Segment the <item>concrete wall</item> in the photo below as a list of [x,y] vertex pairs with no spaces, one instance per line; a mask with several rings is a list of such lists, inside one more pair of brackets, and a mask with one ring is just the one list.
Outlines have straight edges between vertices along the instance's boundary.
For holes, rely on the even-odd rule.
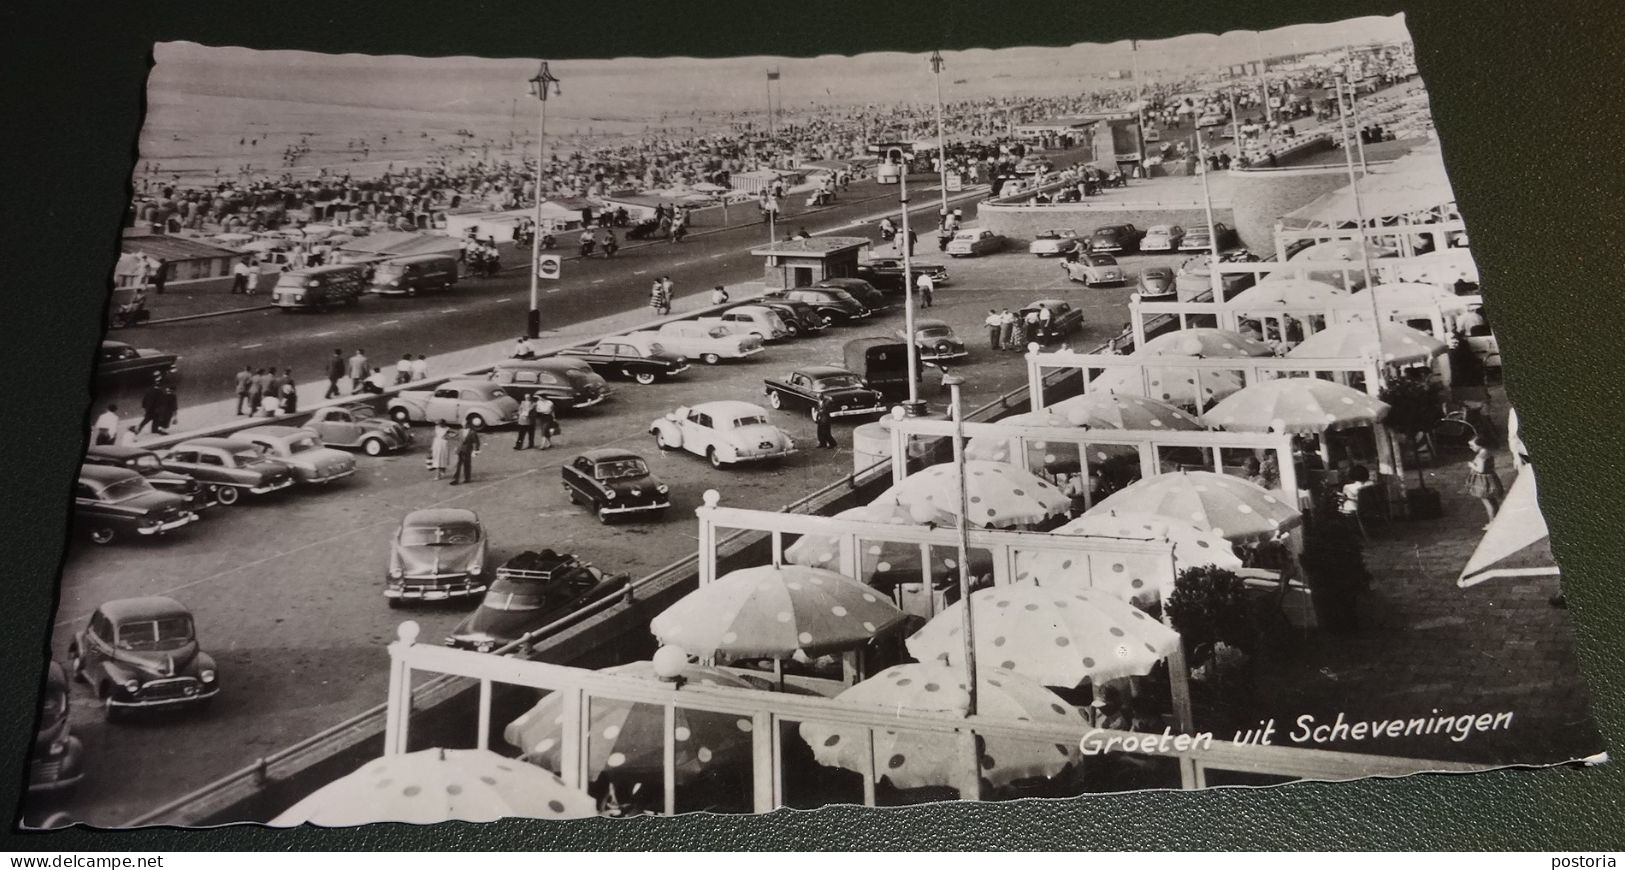
[[[978,210],[979,223],[1013,240],[1015,244],[1024,246],[1034,238],[1037,232],[1045,229],[1070,227],[1084,234],[1102,226],[1129,222],[1142,229],[1157,224],[1196,226],[1206,224],[1205,210],[1200,203],[1169,203],[1164,206],[1148,203],[1081,202],[1050,205],[984,206]],[[1214,221],[1236,226],[1236,220],[1230,207],[1214,206]],[[1253,238],[1242,232],[1242,243],[1249,246],[1255,244]],[[1266,230],[1257,244],[1267,244],[1272,236]]]
[[1286,214],[1307,204],[1325,193],[1346,185],[1348,181],[1346,170],[1340,163],[1335,165],[1295,168],[1264,168],[1231,171],[1231,198],[1234,214],[1234,225],[1247,245],[1262,257],[1273,253],[1273,232],[1276,221]]

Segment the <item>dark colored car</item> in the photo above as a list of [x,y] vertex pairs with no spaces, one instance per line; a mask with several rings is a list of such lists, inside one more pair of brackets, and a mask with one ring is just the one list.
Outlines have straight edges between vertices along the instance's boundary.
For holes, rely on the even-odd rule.
[[778,411],[805,407],[809,412],[820,407],[832,418],[870,415],[885,412],[884,394],[868,387],[860,376],[848,370],[832,366],[808,366],[796,370],[781,378],[770,378],[765,380],[764,392],[770,405]]
[[126,709],[208,703],[221,690],[214,660],[200,649],[192,616],[188,608],[167,597],[155,596],[110,601],[100,606],[69,646],[70,670],[74,678],[89,684],[103,706],[110,722]]
[[194,522],[199,516],[191,510],[190,498],[157,490],[139,473],[121,468],[103,465],[83,465],[80,470],[76,484],[74,514],[74,522],[87,532],[92,542],[103,545],[109,544],[122,537],[147,537],[161,535]]
[[759,299],[752,302],[777,312],[794,338],[823,332],[829,324],[829,320],[807,303],[780,299]]
[[800,287],[764,294],[762,301],[781,300],[803,302],[834,323],[845,323],[868,317],[873,311],[840,288],[820,288]]
[[[851,340],[844,345],[843,354],[846,369],[859,374],[866,386],[881,393],[885,397],[895,399],[909,396],[908,365],[908,347],[903,341],[888,337],[865,337]],[[923,383],[922,373],[916,372],[916,383]]]
[[[957,336],[949,324],[939,319],[916,318],[914,339],[919,349],[919,357],[922,361],[939,362],[961,359],[969,355],[966,345]],[[899,339],[907,339],[906,333],[902,328],[895,333]]]
[[621,376],[642,385],[651,385],[658,380],[669,379],[689,369],[687,357],[667,352],[658,342],[642,337],[619,336],[602,340],[595,344],[578,346],[561,350],[558,355],[583,361],[601,376]]
[[1133,253],[1138,251],[1143,233],[1132,224],[1102,226],[1094,231],[1089,241],[1089,251],[1099,253]]
[[121,379],[134,379],[145,376],[149,378],[154,374],[172,374],[176,368],[180,359],[177,355],[150,348],[138,348],[123,342],[104,340],[101,344],[98,358],[97,377],[108,380]]
[[1143,300],[1177,296],[1176,278],[1173,268],[1165,266],[1149,266],[1141,269],[1136,282],[1136,291]]
[[479,594],[487,588],[484,569],[488,551],[488,542],[478,515],[474,511],[458,508],[440,508],[414,511],[403,519],[392,540],[384,594],[390,607],[397,607],[405,600],[436,601]]
[[[903,265],[901,259],[874,259],[858,265],[856,277],[865,281],[880,290],[900,293],[904,290]],[[911,270],[916,280],[922,276],[930,276],[937,287],[947,283],[949,279],[948,271],[944,266],[936,265],[911,264]]]
[[242,493],[265,494],[293,486],[295,482],[292,469],[288,465],[266,457],[263,449],[249,442],[235,439],[208,437],[189,439],[159,454],[162,465],[166,469],[191,476],[210,489],[220,505],[236,504]]
[[141,447],[112,445],[97,445],[89,447],[84,458],[85,464],[122,468],[140,474],[156,489],[186,498],[194,511],[216,504],[213,491],[189,475],[166,469],[157,453]]
[[648,513],[663,514],[670,508],[669,487],[654,477],[642,457],[635,453],[620,449],[606,448],[583,452],[561,468],[562,483],[572,502],[587,505],[604,524],[617,517]]
[[828,278],[813,286],[817,288],[834,288],[843,290],[872,311],[879,312],[890,310],[894,304],[892,298],[881,292],[867,281],[859,278]]
[[46,685],[41,696],[39,727],[35,735],[29,773],[28,788],[29,794],[60,793],[72,789],[83,777],[83,748],[81,742],[69,732],[69,685],[65,670],[54,660],[49,663]]
[[1022,308],[1020,315],[1024,319],[1029,312],[1039,312],[1041,308],[1047,308],[1051,316],[1047,326],[1043,325],[1042,318],[1036,332],[1028,335],[1028,339],[1044,344],[1062,341],[1083,326],[1083,313],[1062,299],[1046,299],[1036,301]]
[[495,579],[478,608],[464,619],[445,641],[448,646],[480,652],[489,652],[520,639],[530,632],[543,628],[594,601],[623,591],[630,580],[625,574],[609,575],[571,555],[545,549],[539,552],[527,551],[515,556],[497,570]]
[[517,401],[528,395],[545,395],[560,409],[588,408],[609,398],[614,393],[602,376],[595,372],[588,362],[572,357],[561,357],[533,360],[505,360],[494,367],[489,378],[501,386],[503,391]]

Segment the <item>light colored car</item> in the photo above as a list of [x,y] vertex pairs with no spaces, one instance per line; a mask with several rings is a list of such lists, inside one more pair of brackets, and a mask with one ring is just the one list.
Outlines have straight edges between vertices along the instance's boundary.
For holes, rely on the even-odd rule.
[[1175,251],[1179,249],[1180,243],[1185,234],[1184,228],[1177,225],[1153,225],[1147,229],[1139,244],[1141,252],[1152,251]]
[[754,336],[764,342],[778,341],[792,337],[792,333],[778,313],[764,306],[756,305],[743,305],[728,310],[715,317],[699,318],[697,322],[706,323],[721,323],[737,333]]
[[1048,229],[1040,231],[1029,245],[1029,253],[1042,257],[1064,255],[1077,248],[1082,244],[1075,230],[1068,228]]
[[355,458],[348,454],[325,446],[313,430],[289,426],[270,425],[251,428],[235,433],[236,437],[264,448],[267,456],[291,467],[297,481],[304,484],[325,484],[351,476],[356,472]]
[[1158,299],[1177,296],[1177,280],[1174,270],[1167,266],[1149,266],[1141,269],[1137,279],[1136,291],[1142,299]]
[[1068,262],[1063,264],[1070,280],[1092,287],[1107,284],[1117,284],[1126,281],[1125,274],[1115,258],[1105,254],[1085,254],[1075,262]]
[[412,444],[412,435],[407,427],[383,416],[371,406],[361,403],[352,403],[321,408],[314,412],[305,425],[328,447],[358,448],[370,456],[406,449]]
[[489,381],[463,379],[445,382],[431,390],[412,390],[400,392],[389,400],[388,412],[393,419],[403,424],[418,423],[452,423],[477,428],[498,426],[514,422],[517,417],[518,401],[507,394],[500,385]]
[[398,607],[405,600],[431,601],[467,597],[483,593],[489,585],[484,570],[487,564],[488,542],[481,522],[475,511],[458,508],[439,508],[414,511],[403,519],[392,540],[384,593],[390,607]]
[[767,412],[759,406],[741,401],[723,400],[679,408],[652,422],[650,431],[661,450],[681,449],[707,458],[716,469],[732,464],[782,458],[795,452],[794,440],[787,434],[768,422]]
[[987,229],[962,229],[956,233],[947,246],[947,253],[952,257],[975,256],[992,253],[1001,250],[1006,244],[1006,238]]
[[763,352],[762,340],[749,335],[738,334],[730,327],[717,324],[703,324],[696,321],[675,321],[663,324],[658,331],[633,332],[629,337],[636,338],[648,336],[662,345],[669,351],[691,358],[697,358],[709,365],[714,365],[725,359],[740,359]]

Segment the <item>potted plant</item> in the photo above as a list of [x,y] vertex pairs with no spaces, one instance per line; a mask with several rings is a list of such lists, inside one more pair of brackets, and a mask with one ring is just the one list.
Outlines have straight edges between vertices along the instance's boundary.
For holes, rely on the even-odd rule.
[[1193,566],[1182,570],[1164,604],[1169,620],[1185,645],[1188,666],[1192,669],[1192,700],[1203,727],[1225,730],[1250,715],[1253,700],[1250,656],[1256,637],[1252,605],[1245,582],[1232,571],[1210,566]]
[[1412,448],[1411,460],[1417,472],[1418,488],[1407,490],[1406,499],[1409,516],[1419,519],[1438,518],[1442,513],[1440,494],[1428,488],[1415,449],[1417,439],[1426,435],[1437,425],[1442,417],[1443,398],[1441,386],[1435,382],[1410,379],[1398,379],[1390,382],[1380,391],[1379,398],[1391,407],[1384,423],[1389,431],[1399,433]]
[[1358,535],[1342,523],[1326,522],[1306,531],[1299,561],[1305,574],[1318,624],[1329,632],[1340,634],[1352,633],[1359,628],[1358,595],[1369,587],[1371,577],[1363,559],[1362,544]]

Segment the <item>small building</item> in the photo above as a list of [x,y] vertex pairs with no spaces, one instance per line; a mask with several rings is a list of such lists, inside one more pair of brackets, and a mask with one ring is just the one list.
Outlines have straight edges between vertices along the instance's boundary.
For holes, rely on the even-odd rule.
[[755,195],[772,186],[775,181],[781,182],[786,191],[802,183],[805,177],[804,173],[789,170],[771,169],[760,169],[734,173],[730,176],[729,185],[732,190]]
[[769,245],[752,249],[753,255],[765,258],[764,281],[768,290],[810,286],[828,278],[852,277],[856,275],[860,251],[872,243],[867,238],[826,236],[804,239],[800,238],[781,240]]
[[[135,254],[145,254],[164,263],[167,284],[172,285],[223,279],[229,279],[233,265],[241,256],[239,252],[219,245],[197,239],[165,234],[128,233],[121,239],[121,253],[130,257],[121,257],[121,262],[130,262]],[[134,281],[133,267],[130,271],[115,271],[115,283],[121,286]]]

